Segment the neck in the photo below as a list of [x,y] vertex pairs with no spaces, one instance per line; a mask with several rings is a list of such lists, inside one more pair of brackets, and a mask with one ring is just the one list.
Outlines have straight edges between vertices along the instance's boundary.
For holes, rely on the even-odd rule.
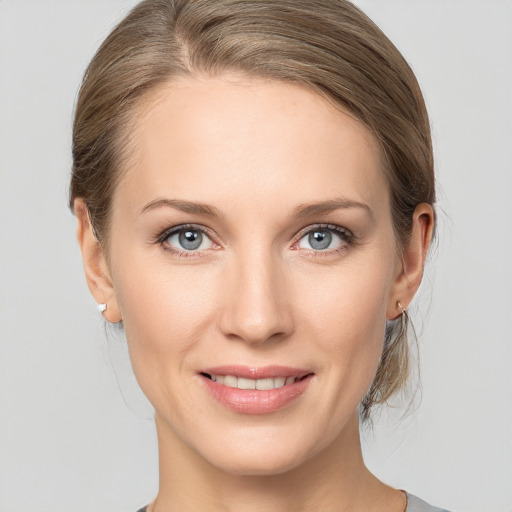
[[200,510],[212,512],[233,512],[243,510],[247,512],[270,510],[274,512],[308,511],[341,512],[351,510],[402,512],[405,508],[405,498],[403,494],[384,485],[369,472],[363,462],[360,443],[358,417],[356,412],[335,442],[309,460],[284,473],[268,475],[242,475],[230,473],[215,467],[181,441],[161,418],[156,417],[160,465],[160,489],[154,504],[149,508],[149,512],[190,512]]

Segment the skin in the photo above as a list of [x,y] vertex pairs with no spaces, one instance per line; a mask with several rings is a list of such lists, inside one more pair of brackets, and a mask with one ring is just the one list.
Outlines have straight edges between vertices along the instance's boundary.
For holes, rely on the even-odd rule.
[[[419,205],[414,214],[411,244],[400,249],[393,232],[388,188],[382,171],[383,159],[374,137],[361,123],[312,92],[292,84],[225,76],[174,81],[150,95],[137,117],[130,162],[114,195],[108,253],[95,240],[82,199],[75,202],[79,240],[89,287],[97,302],[108,306],[105,316],[111,322],[123,321],[135,376],[155,409],[160,459],[160,489],[152,512],[205,510],[214,511],[404,511],[405,494],[381,483],[365,468],[360,449],[357,407],[375,375],[381,353],[386,321],[398,317],[397,300],[406,308],[419,286],[432,231],[433,215],[430,205]],[[198,377],[198,369],[227,364],[259,367],[274,364],[305,368],[314,373],[304,394],[281,410],[257,416],[230,411],[206,393]],[[185,251],[177,237],[158,238],[166,229],[189,223],[209,230],[199,250]],[[341,227],[341,235],[331,230],[332,242],[325,251],[311,246],[309,235],[320,224]],[[217,215],[182,211],[169,205],[147,206],[162,198],[210,205]],[[297,207],[337,200],[342,207],[294,216]]]

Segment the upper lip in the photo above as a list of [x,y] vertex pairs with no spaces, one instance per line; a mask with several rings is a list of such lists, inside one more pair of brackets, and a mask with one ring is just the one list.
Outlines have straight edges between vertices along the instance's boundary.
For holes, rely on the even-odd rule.
[[221,366],[206,368],[202,369],[199,373],[204,373],[210,375],[230,375],[243,378],[256,380],[261,379],[283,377],[295,377],[300,379],[313,372],[309,370],[301,368],[296,368],[285,366],[275,365],[259,367],[254,367],[239,365],[225,365]]

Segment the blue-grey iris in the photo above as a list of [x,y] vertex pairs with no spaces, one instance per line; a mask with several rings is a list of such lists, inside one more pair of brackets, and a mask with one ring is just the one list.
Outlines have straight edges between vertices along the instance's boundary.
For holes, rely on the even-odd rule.
[[310,245],[313,249],[320,250],[326,249],[330,244],[332,240],[332,234],[328,231],[315,231],[310,233],[308,239]]
[[179,242],[182,247],[187,250],[194,250],[201,246],[203,236],[200,231],[195,231],[188,230],[179,232]]

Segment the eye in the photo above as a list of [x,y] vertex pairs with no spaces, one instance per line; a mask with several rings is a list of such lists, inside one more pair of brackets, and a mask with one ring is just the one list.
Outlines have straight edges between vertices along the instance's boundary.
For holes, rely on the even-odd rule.
[[180,227],[174,228],[162,235],[160,242],[165,245],[168,249],[180,252],[195,252],[214,248],[216,245],[207,234],[205,230],[195,226],[182,226]]
[[309,229],[300,239],[295,246],[299,249],[327,252],[333,252],[345,248],[351,244],[353,237],[351,233],[341,227],[333,226],[317,226],[312,229]]

